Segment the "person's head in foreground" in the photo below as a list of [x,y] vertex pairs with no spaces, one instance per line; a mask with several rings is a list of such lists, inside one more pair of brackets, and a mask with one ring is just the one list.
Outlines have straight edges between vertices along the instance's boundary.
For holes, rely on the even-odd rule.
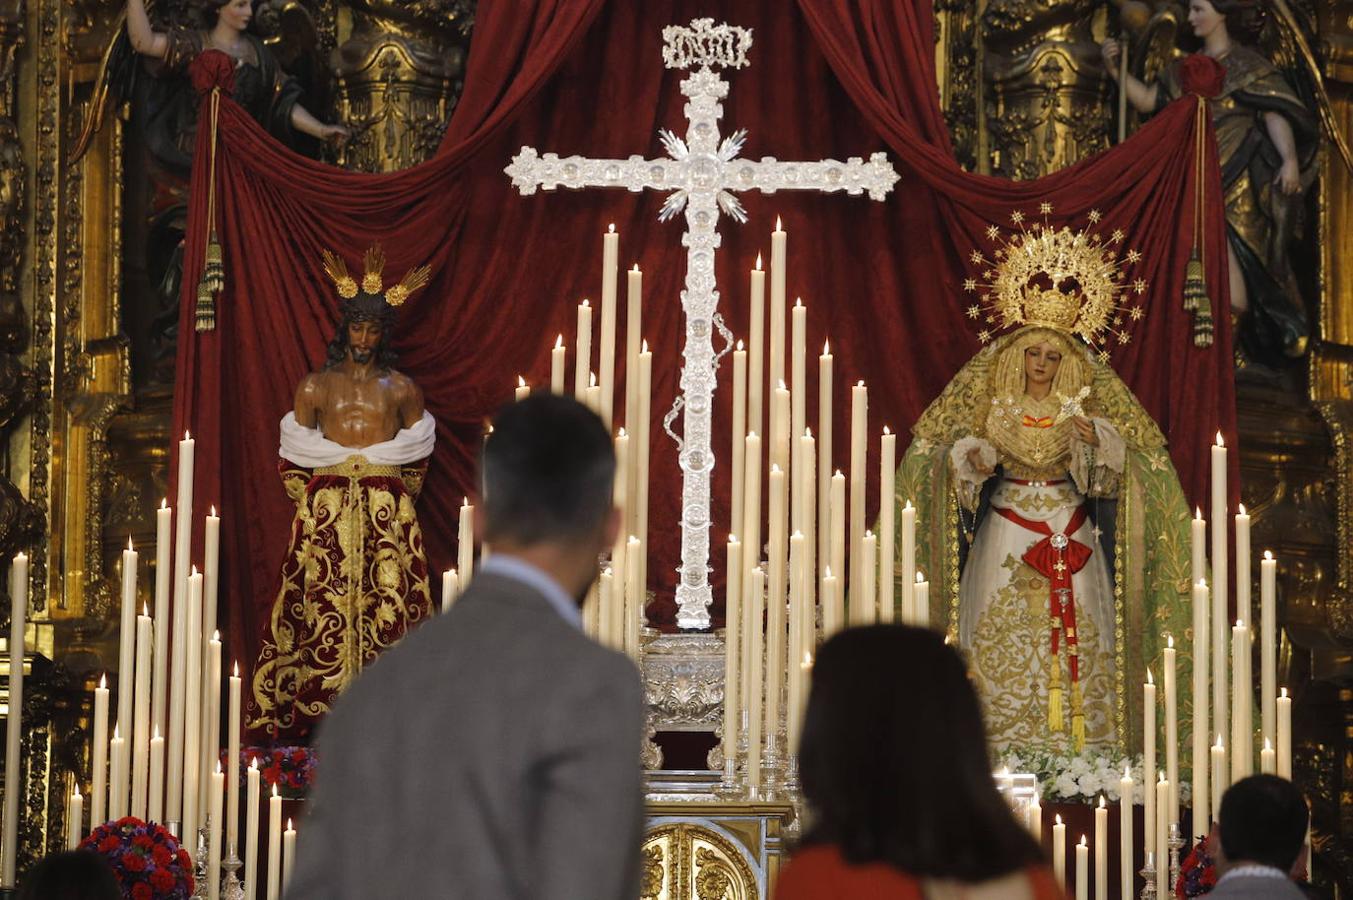
[[112,868],[104,857],[88,850],[77,850],[51,854],[39,861],[22,880],[18,896],[19,900],[121,900],[121,891]]
[[540,393],[506,406],[495,419],[483,453],[482,539],[496,552],[521,558],[554,575],[564,589],[580,601],[597,574],[597,556],[614,543],[619,527],[619,514],[611,501],[617,461],[609,434],[598,415],[571,398]]
[[933,631],[890,624],[844,630],[822,645],[815,662],[800,751],[801,782],[815,818],[804,844],[834,844],[847,864],[884,863],[917,878],[982,883],[1045,863],[1034,837],[1018,824],[994,783],[979,703],[960,656]]
[[1302,859],[1309,815],[1306,801],[1292,782],[1274,775],[1262,774],[1246,777],[1233,784],[1223,795],[1211,842],[1220,876],[1245,867],[1262,867],[1294,875]]

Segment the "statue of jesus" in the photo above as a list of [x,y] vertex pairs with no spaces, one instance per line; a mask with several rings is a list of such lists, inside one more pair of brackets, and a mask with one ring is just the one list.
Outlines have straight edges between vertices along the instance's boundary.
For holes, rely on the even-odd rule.
[[378,246],[368,251],[360,284],[336,255],[325,254],[325,268],[342,298],[342,317],[323,366],[303,378],[296,391],[294,410],[282,419],[279,470],[296,510],[277,598],[264,628],[259,659],[254,670],[248,727],[275,743],[304,741],[336,697],[373,659],[433,612],[422,538],[414,506],[435,440],[435,427],[417,384],[393,368],[395,358],[389,344],[396,308],[427,282],[427,268],[414,269],[389,289],[382,284],[383,254]]

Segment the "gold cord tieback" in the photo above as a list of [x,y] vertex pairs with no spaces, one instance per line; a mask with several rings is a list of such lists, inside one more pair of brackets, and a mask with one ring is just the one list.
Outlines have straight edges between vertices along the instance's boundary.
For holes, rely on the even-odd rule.
[[1206,257],[1203,222],[1204,208],[1204,131],[1207,113],[1207,100],[1198,95],[1195,115],[1194,168],[1195,187],[1194,196],[1194,217],[1191,254],[1186,269],[1186,276],[1183,291],[1183,308],[1192,314],[1193,326],[1193,342],[1196,347],[1208,347],[1212,345],[1214,336],[1214,326],[1210,299],[1205,278],[1205,265]]
[[215,330],[215,297],[225,286],[222,249],[216,230],[214,197],[216,148],[218,136],[218,118],[220,91],[219,87],[211,89],[210,131],[211,135],[209,162],[208,207],[207,218],[210,230],[209,239],[206,247],[203,271],[198,287],[195,311],[195,331],[202,332]]

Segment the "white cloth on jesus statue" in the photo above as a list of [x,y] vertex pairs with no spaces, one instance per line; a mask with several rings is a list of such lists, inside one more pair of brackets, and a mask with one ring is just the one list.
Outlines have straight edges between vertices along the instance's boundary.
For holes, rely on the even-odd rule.
[[299,425],[293,412],[289,412],[281,419],[279,456],[303,468],[316,468],[340,464],[356,453],[360,453],[369,463],[379,465],[405,465],[419,461],[431,455],[435,444],[435,419],[425,410],[420,420],[413,425],[402,429],[392,439],[362,448],[346,447],[325,437],[319,428],[309,428]]

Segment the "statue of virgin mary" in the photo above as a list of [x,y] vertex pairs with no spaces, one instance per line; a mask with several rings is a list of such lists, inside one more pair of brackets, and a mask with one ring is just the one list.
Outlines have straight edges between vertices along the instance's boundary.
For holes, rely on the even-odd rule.
[[[1172,633],[1183,651],[1189,620],[1189,512],[1159,428],[1094,346],[1143,314],[1128,298],[1113,247],[1092,234],[1035,224],[1014,234],[988,261],[974,254],[993,282],[980,288],[994,323],[1015,329],[996,338],[967,363],[918,420],[897,481],[897,498],[919,507],[917,558],[943,603],[932,604],[930,626],[945,629],[966,655],[981,698],[992,749],[1122,753],[1141,745],[1141,685]],[[1187,662],[1182,651],[1177,686],[1188,687]],[[1188,697],[1180,690],[1180,723]]]

